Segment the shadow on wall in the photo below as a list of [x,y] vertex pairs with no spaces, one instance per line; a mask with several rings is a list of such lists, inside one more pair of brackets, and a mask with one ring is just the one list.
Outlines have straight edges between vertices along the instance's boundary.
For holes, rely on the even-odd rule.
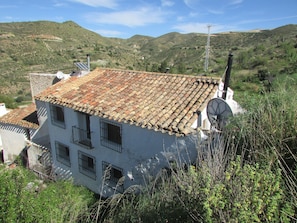
[[53,166],[54,179],[57,180],[71,180],[72,178],[72,172],[69,170],[64,169],[60,167],[57,167]]
[[50,150],[46,148],[39,145],[33,144],[29,146],[21,153],[26,157],[27,157],[26,163],[23,162],[24,165],[34,172],[42,179],[47,179],[54,180],[54,178],[52,172],[52,160]]

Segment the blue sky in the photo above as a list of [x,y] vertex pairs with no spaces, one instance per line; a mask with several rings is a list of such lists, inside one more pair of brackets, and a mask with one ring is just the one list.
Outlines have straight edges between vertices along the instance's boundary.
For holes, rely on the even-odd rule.
[[62,22],[71,20],[83,27],[98,33],[103,36],[110,37],[128,38],[137,34],[157,37],[170,32],[189,33],[193,32],[200,33],[208,33],[207,25],[211,25],[210,32],[213,33],[233,31],[247,31],[257,29],[271,29],[288,24],[297,24],[297,0],[187,0],[12,0],[1,0],[0,5],[0,22],[10,22],[31,21],[46,20],[58,22]]

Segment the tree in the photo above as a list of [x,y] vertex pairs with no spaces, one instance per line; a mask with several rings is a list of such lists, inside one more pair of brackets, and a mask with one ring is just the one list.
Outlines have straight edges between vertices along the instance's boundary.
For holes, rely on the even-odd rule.
[[186,72],[186,67],[184,63],[180,62],[177,67],[178,73],[183,74],[187,73]]
[[167,71],[168,67],[169,69],[168,63],[165,59],[164,61],[162,61],[160,66],[158,70],[159,70],[159,72],[163,73]]
[[17,107],[14,101],[14,99],[5,95],[1,95],[0,93],[0,102],[6,103],[5,104],[7,108],[11,108],[12,109]]

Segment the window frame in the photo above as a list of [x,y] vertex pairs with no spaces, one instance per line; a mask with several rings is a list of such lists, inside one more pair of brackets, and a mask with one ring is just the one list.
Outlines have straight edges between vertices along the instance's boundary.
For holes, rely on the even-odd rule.
[[92,149],[94,148],[92,144],[92,138],[91,123],[90,121],[91,115],[88,114],[83,112],[77,111],[76,110],[77,116],[77,126],[72,126],[72,142],[81,146],[88,149]]
[[50,106],[51,120],[52,124],[59,127],[64,128],[65,128],[65,115],[64,108],[65,107],[54,104],[51,104]]
[[[101,145],[121,153],[122,150],[122,125],[109,121],[104,120],[100,120],[100,133]],[[116,135],[111,135],[112,133],[116,133]]]
[[86,138],[91,141],[91,126],[90,119],[91,115],[83,112],[77,111],[76,110],[77,114],[78,124],[78,128],[82,129],[82,130],[86,131]]
[[[78,151],[78,156],[79,172],[95,180],[96,180],[96,159],[95,157],[81,151]],[[90,163],[91,161],[92,163],[92,164]],[[89,166],[93,165],[92,166],[92,167]]]
[[[71,165],[70,150],[69,146],[64,144],[57,141],[55,141],[56,158],[57,161],[65,165],[70,167]],[[66,155],[60,155],[65,152]],[[61,151],[64,149],[65,149],[65,151]]]
[[[116,190],[120,192],[122,192],[124,188],[124,181],[119,181],[122,179],[124,179],[124,173],[122,168],[116,166],[104,161],[102,161],[102,178],[104,179],[105,185],[115,189]],[[121,176],[116,176],[116,174],[121,174],[119,175]],[[116,172],[118,173],[115,174],[115,172]]]

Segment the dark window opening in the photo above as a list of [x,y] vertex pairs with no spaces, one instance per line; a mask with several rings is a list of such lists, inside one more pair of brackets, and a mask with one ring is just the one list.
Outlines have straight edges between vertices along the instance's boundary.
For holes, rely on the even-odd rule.
[[55,106],[56,118],[56,120],[60,122],[64,122],[64,113],[62,108],[60,107]]
[[93,157],[80,151],[79,152],[79,171],[83,174],[91,178],[96,179],[96,162],[95,157]]
[[58,106],[54,105],[51,105],[51,119],[53,124],[63,128],[65,128],[65,122],[64,111],[63,107]]
[[70,152],[69,147],[65,145],[58,142],[55,143],[56,150],[57,160],[62,163],[68,166],[70,166]]
[[107,126],[107,139],[112,142],[119,144],[121,144],[121,140],[120,127],[118,126],[113,125],[108,123]]
[[122,148],[122,138],[121,125],[109,122],[102,121],[100,122],[101,128],[101,143],[102,145],[119,152],[121,152]]
[[105,175],[106,180],[113,181],[111,182],[117,183],[118,183],[118,182],[123,176],[123,170],[120,168],[112,165],[106,162],[103,162],[103,171]]

